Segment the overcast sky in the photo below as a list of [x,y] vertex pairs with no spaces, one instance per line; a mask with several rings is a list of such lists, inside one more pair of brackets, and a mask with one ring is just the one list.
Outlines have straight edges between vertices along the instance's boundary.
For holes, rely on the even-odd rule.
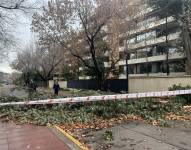
[[[13,71],[10,66],[10,63],[15,59],[16,55],[16,53],[24,48],[34,37],[35,36],[31,33],[30,28],[31,23],[32,19],[32,13],[26,14],[19,12],[18,11],[16,18],[14,18],[18,21],[15,24],[14,28],[11,30],[14,32],[12,32],[15,38],[17,43],[17,47],[15,48],[9,49],[9,57],[2,62],[4,63],[0,63],[0,71],[7,72],[5,73],[9,73],[13,72]],[[43,6],[49,0],[38,0],[38,7]],[[36,0],[31,0],[31,2],[36,2]],[[40,10],[35,10],[38,11]]]

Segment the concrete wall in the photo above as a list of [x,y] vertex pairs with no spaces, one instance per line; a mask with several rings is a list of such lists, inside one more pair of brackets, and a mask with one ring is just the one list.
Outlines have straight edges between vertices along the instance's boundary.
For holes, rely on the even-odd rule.
[[[60,88],[67,88],[67,81],[58,81],[58,82],[60,86]],[[49,88],[53,88],[54,81],[52,80],[50,80],[49,83]]]
[[[151,76],[153,77],[130,77],[129,82],[129,91],[130,93],[143,92],[160,91],[164,91],[168,90],[168,88],[175,84],[181,84],[183,86],[191,85],[191,76],[182,76],[174,77],[176,76],[164,77],[157,77]],[[67,88],[67,81],[59,81],[59,84],[61,88]],[[49,81],[49,87],[52,88],[53,86],[54,81]]]
[[168,77],[131,77],[129,80],[129,92],[131,93],[138,92],[142,92],[159,91],[163,91],[168,90],[168,88],[175,84],[181,84],[183,86],[191,85],[191,76],[185,76],[175,77],[172,76]]

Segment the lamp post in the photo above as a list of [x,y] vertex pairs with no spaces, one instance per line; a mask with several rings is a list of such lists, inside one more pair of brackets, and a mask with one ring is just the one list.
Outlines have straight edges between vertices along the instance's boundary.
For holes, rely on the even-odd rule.
[[125,44],[125,49],[124,49],[126,57],[126,79],[127,85],[127,89],[126,90],[128,94],[129,90],[129,68],[128,61],[130,56],[128,52],[127,43],[126,39],[125,42],[124,46]]

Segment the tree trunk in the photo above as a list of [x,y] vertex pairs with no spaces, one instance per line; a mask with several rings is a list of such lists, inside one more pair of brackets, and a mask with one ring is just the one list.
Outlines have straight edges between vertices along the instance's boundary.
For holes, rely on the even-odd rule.
[[104,81],[103,77],[102,72],[97,72],[97,76],[98,84],[98,89],[100,90],[104,90]]
[[182,29],[183,38],[182,36],[183,40],[183,44],[184,42],[183,47],[185,51],[186,57],[186,70],[187,74],[191,75],[191,39],[188,28],[186,25],[183,25],[183,31]]

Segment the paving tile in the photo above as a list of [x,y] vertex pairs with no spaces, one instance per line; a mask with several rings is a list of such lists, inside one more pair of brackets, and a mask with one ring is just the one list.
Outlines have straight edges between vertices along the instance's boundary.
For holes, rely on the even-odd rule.
[[8,144],[7,139],[0,139],[0,145],[7,144]]
[[1,130],[0,131],[0,150],[70,150],[67,146],[52,133],[49,129],[45,127],[41,127],[32,125],[17,125],[13,123],[8,123],[5,125],[0,122],[0,126],[2,126]]
[[8,145],[6,144],[2,145],[2,143],[0,146],[0,150],[9,150],[8,147]]
[[0,140],[5,139],[7,139],[7,135],[5,134],[0,134]]

